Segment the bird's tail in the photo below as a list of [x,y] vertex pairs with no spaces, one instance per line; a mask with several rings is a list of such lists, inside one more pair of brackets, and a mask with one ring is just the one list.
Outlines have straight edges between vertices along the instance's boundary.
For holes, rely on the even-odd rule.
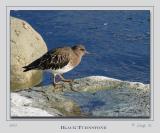
[[27,72],[28,71],[36,68],[37,67],[33,66],[28,65],[28,66],[21,67],[25,69],[23,72]]
[[40,60],[38,59],[34,61],[30,64],[26,66],[22,67],[22,68],[26,69],[22,72],[26,72],[33,69],[38,69],[39,68]]

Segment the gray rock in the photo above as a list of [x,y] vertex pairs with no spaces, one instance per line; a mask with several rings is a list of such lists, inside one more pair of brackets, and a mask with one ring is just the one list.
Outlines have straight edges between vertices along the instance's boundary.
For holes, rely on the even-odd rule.
[[11,73],[10,71],[11,77],[11,90],[20,89],[22,88],[31,87],[41,82],[42,76],[42,71],[35,71],[37,70],[27,72],[23,72],[24,69],[22,67],[29,64],[30,63],[41,56],[46,52],[47,52],[47,48],[45,43],[41,36],[26,22],[22,20],[13,17],[12,16],[10,20],[11,28],[11,37],[10,41],[11,47]]
[[136,82],[131,82],[118,80],[105,77],[101,76],[92,76],[89,77],[78,79],[71,83],[63,83],[55,88],[51,85],[45,86],[42,85],[38,87],[34,87],[31,89],[25,89],[21,91],[17,92],[19,94],[24,97],[31,99],[33,100],[31,107],[42,109],[46,111],[54,117],[55,111],[59,112],[57,117],[91,117],[124,118],[128,117],[133,118],[150,118],[150,88],[148,84],[144,84]]
[[21,96],[20,94],[12,93],[11,96],[11,116],[14,117],[22,117],[26,116],[24,117],[39,116],[57,116],[57,114],[52,115],[47,112],[44,110],[37,108],[35,108],[31,106],[33,101],[31,99]]

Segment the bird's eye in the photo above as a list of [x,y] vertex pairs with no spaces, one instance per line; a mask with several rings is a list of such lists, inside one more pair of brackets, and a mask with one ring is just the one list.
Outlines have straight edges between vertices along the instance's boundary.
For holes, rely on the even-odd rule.
[[86,49],[81,49],[79,50],[84,51]]

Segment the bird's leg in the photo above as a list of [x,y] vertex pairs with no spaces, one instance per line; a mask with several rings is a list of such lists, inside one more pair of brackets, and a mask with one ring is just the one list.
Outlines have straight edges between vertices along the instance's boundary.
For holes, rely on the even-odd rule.
[[57,82],[56,81],[56,75],[54,73],[54,79],[53,84],[54,88],[53,92],[54,92],[58,89],[61,89],[62,93],[63,91],[63,86],[62,88],[63,85]]
[[73,79],[66,79],[62,76],[64,75],[59,74],[59,75],[61,79],[61,81],[66,82],[73,82]]
[[61,85],[57,82],[56,81],[56,75],[54,75],[53,80],[53,86],[56,87],[57,85]]

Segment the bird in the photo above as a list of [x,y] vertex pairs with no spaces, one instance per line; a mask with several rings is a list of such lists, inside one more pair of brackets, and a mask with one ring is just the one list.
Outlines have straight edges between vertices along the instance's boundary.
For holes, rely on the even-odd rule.
[[90,53],[86,50],[84,45],[80,44],[70,47],[68,46],[60,47],[53,49],[50,50],[43,55],[42,56],[31,63],[30,64],[23,67],[24,68],[23,72],[26,72],[32,70],[51,70],[53,75],[53,85],[57,85],[58,83],[57,81],[56,83],[56,78],[57,74],[59,77],[60,75],[61,81],[66,82],[71,82],[74,80],[66,79],[63,76],[63,74],[70,71],[80,64],[81,60],[84,55],[88,54]]

